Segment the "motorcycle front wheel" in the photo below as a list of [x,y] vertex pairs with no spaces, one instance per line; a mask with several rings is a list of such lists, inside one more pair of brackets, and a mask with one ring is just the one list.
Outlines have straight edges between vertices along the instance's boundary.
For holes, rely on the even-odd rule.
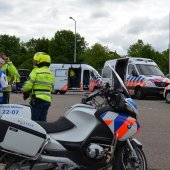
[[136,153],[138,157],[138,161],[135,160],[131,151],[127,145],[120,145],[122,146],[118,148],[115,155],[115,162],[112,168],[112,170],[147,170],[147,163],[145,155],[141,147],[136,146],[135,149],[134,147]]

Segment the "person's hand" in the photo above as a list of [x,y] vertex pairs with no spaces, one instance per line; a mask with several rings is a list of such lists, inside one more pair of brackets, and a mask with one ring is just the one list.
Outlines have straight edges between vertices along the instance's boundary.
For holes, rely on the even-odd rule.
[[0,56],[5,62],[9,62],[10,61],[9,57],[8,57],[5,55],[4,54],[0,54]]
[[4,59],[5,62],[9,62],[10,61],[9,57],[3,56],[2,59]]
[[6,57],[4,60],[7,62],[11,61],[10,60],[9,57]]

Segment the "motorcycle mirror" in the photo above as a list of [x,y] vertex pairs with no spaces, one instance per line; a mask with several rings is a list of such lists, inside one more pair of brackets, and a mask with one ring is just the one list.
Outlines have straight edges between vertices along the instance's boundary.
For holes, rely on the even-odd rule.
[[125,105],[125,104],[124,100],[125,102],[125,97],[122,93],[118,93],[116,97],[115,105],[118,109],[119,108],[123,109]]

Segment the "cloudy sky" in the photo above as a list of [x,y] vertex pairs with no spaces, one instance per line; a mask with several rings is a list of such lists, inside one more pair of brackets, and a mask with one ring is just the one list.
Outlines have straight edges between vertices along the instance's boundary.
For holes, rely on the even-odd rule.
[[107,47],[114,52],[115,50],[120,54],[126,54],[128,49],[131,44],[135,43],[138,39],[142,39],[146,43],[150,44],[156,49],[154,50],[162,51],[168,48],[169,36],[169,20],[170,0],[26,0],[0,0],[0,34],[14,35],[18,37],[23,41],[27,41],[32,38],[40,38],[45,37],[50,39],[54,36],[55,32],[64,29],[74,31],[75,22],[68,18],[71,16],[76,20],[77,32],[83,37],[90,46],[98,42]]

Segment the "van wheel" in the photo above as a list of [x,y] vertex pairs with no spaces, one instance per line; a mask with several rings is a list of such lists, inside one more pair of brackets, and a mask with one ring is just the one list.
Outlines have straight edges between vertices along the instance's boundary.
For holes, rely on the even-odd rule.
[[99,87],[94,87],[92,92],[93,92],[99,89]]
[[54,90],[50,93],[55,94],[59,93],[58,92],[57,90]]
[[135,98],[140,100],[144,98],[144,96],[143,91],[141,87],[137,87],[135,90]]
[[57,94],[58,92],[58,90],[57,90],[52,94]]
[[167,103],[170,103],[170,92],[167,92],[165,98]]
[[60,94],[65,94],[67,92],[65,91],[59,91]]

